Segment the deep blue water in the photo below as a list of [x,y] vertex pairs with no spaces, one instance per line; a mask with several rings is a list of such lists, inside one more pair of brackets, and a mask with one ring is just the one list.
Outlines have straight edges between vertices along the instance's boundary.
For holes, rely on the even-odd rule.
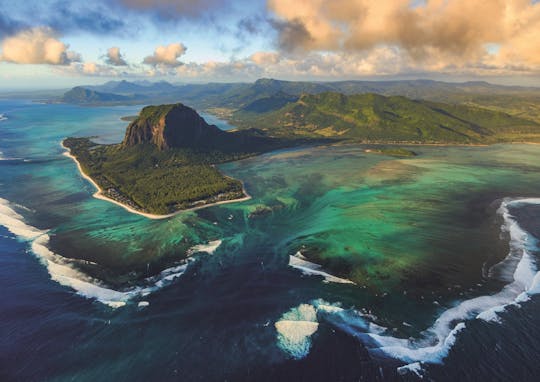
[[[378,350],[370,335],[380,332],[369,324],[369,315],[359,316],[353,307],[365,308],[384,316],[375,321],[392,322],[408,304],[402,295],[370,299],[371,291],[346,284],[323,283],[319,277],[305,277],[287,267],[287,258],[276,253],[275,235],[281,234],[279,223],[290,229],[295,226],[269,220],[242,232],[240,223],[224,226],[230,218],[239,219],[241,206],[218,207],[165,221],[150,221],[92,197],[93,187],[78,175],[72,161],[62,155],[61,140],[67,136],[98,136],[98,142],[109,143],[120,141],[126,124],[119,117],[136,113],[138,107],[111,107],[90,108],[0,100],[0,112],[8,118],[0,123],[0,196],[4,209],[0,224],[0,380],[65,380],[90,381],[101,380],[264,381],[287,380],[300,381],[417,380],[417,374],[397,368],[411,362]],[[540,299],[534,290],[539,284],[532,284],[528,301],[513,304],[495,316],[497,320],[469,319],[444,358],[419,356],[422,375],[435,380],[535,380],[540,373]],[[152,294],[138,294],[118,309],[103,303],[103,295],[88,288],[94,281],[83,272],[69,273],[78,263],[62,258],[92,258],[111,272],[121,274],[143,256],[165,258],[177,249],[226,237],[216,254],[200,254],[184,273],[158,287],[152,282]],[[527,247],[531,262],[525,272],[534,273],[540,232],[540,209],[537,201],[507,208],[527,236],[525,245],[516,245],[517,250]],[[247,176],[252,170],[259,176],[249,178],[257,203],[258,188],[265,189],[264,167],[272,159],[271,155],[227,168]],[[529,148],[504,147],[476,155],[491,163],[518,163]],[[412,331],[422,331],[445,310],[419,300]],[[286,321],[293,323],[279,339],[275,324]],[[476,294],[493,296],[510,280]],[[388,341],[404,337],[390,327],[383,334]],[[457,294],[447,299],[457,306],[468,298]],[[39,256],[44,247],[58,252],[56,257]],[[340,148],[332,149],[325,159],[344,155]],[[150,267],[179,265],[172,262],[149,263]],[[417,343],[411,349],[424,349],[436,343]],[[534,189],[535,174],[522,182]],[[43,237],[50,238],[42,249],[34,246]],[[314,335],[305,335],[314,325],[318,326]],[[524,165],[523,174],[531,174],[531,168]],[[140,301],[148,302],[149,306],[137,306]],[[66,265],[66,271],[51,266]]]

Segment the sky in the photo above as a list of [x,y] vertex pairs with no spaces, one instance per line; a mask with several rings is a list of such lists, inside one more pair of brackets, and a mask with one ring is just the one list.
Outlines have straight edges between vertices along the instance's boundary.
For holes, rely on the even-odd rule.
[[528,0],[238,0],[70,0],[0,0],[0,89],[60,88],[81,84],[103,83],[109,80],[165,80],[175,83],[200,82],[245,82],[264,77],[292,80],[316,80],[320,81],[352,79],[371,80],[428,78],[449,81],[483,80],[495,83],[540,86],[540,2]]

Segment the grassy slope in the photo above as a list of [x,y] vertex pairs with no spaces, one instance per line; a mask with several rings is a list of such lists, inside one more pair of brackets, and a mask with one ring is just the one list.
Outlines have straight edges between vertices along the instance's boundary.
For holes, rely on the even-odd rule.
[[278,136],[332,137],[364,141],[431,143],[490,143],[511,140],[522,135],[540,138],[540,126],[536,122],[512,116],[502,112],[461,105],[454,105],[423,101],[417,101],[398,96],[387,97],[375,94],[360,94],[347,96],[339,93],[328,92],[314,95],[304,95],[296,102],[292,102],[279,109],[263,113],[252,112],[245,108],[235,113],[231,120],[241,127],[258,127]]

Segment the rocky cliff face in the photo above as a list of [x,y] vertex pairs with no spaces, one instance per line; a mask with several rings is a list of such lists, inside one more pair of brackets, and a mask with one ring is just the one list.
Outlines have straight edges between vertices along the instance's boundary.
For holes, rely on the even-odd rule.
[[150,106],[143,108],[139,115],[139,117],[128,126],[123,143],[124,146],[132,146],[144,143],[150,143],[155,145],[161,150],[165,150],[170,148],[201,147],[209,147],[225,133],[215,126],[207,124],[203,118],[194,110],[182,104],[179,103],[170,105]]

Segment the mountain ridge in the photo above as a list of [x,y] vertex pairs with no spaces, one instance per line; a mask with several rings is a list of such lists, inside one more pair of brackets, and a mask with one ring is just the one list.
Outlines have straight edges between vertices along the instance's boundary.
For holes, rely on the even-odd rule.
[[[471,144],[510,141],[513,135],[532,133],[536,134],[536,139],[540,139],[540,124],[502,112],[469,106],[447,104],[421,100],[413,100],[403,96],[385,96],[374,93],[368,93],[349,95],[333,92],[325,92],[316,94],[303,94],[295,102],[286,97],[282,107],[261,112],[254,111],[253,104],[257,105],[265,100],[259,99],[232,114],[231,122],[242,128],[249,128],[255,126],[275,136],[329,137],[366,142],[450,143]],[[277,104],[274,99],[269,99],[272,103]]]

